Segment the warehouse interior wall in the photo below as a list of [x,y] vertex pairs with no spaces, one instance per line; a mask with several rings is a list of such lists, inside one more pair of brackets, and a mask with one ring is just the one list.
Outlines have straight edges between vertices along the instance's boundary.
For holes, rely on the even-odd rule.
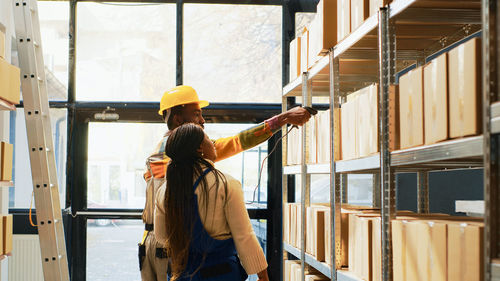
[[[443,213],[453,215],[464,215],[464,213],[455,213],[455,200],[484,200],[483,185],[483,169],[473,169],[471,170],[450,171],[442,172],[434,172],[429,174],[429,207],[431,213]],[[417,212],[417,176],[415,173],[397,174],[397,206],[398,210],[409,210]]]

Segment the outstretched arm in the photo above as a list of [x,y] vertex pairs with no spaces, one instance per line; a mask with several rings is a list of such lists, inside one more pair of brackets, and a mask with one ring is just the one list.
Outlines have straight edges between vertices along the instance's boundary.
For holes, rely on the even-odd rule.
[[256,146],[266,141],[284,125],[288,124],[301,126],[309,120],[311,116],[307,110],[301,107],[296,107],[277,115],[267,120],[262,123],[241,132],[234,136],[219,139],[214,142],[217,153],[217,157],[216,161],[219,161],[228,158],[248,149]]

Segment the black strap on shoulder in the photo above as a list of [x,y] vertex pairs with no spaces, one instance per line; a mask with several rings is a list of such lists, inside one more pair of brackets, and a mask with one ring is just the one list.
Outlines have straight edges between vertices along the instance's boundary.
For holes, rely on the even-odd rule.
[[212,171],[212,168],[208,167],[210,168],[205,169],[203,172],[198,178],[195,182],[193,186],[193,190],[194,192],[203,178],[204,177],[211,171]]

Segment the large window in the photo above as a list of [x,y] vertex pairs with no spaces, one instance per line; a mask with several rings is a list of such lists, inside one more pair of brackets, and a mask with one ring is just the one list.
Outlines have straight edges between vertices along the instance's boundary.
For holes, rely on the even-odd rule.
[[76,96],[78,100],[93,101],[159,101],[164,91],[175,86],[175,4],[132,4],[78,3],[76,79]]
[[184,83],[195,87],[203,98],[216,102],[280,103],[281,99],[282,86],[281,67],[282,54],[281,31],[281,6],[218,5],[198,4],[184,4]]
[[[13,172],[15,188],[9,189],[9,208],[29,208],[30,204],[33,187],[32,183],[31,166],[29,155],[24,109],[21,108],[16,111],[11,112],[10,116],[11,120],[10,133],[10,142],[14,144],[14,170]],[[56,169],[58,181],[59,192],[61,207],[64,208],[65,204],[66,179],[67,133],[67,109],[50,109],[51,125],[52,134],[54,145],[54,152],[56,163]]]

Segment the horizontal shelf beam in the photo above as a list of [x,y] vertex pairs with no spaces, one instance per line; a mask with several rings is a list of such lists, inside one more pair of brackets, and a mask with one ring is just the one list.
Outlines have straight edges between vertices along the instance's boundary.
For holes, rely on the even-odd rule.
[[[306,253],[306,263],[328,277],[331,276],[331,267],[324,262],[320,262],[310,255]],[[346,270],[337,270],[337,281],[363,281],[359,278],[352,273]],[[300,249],[294,247],[286,243],[283,243],[283,247],[285,251],[296,257],[296,258],[300,260],[300,256],[301,252]]]

